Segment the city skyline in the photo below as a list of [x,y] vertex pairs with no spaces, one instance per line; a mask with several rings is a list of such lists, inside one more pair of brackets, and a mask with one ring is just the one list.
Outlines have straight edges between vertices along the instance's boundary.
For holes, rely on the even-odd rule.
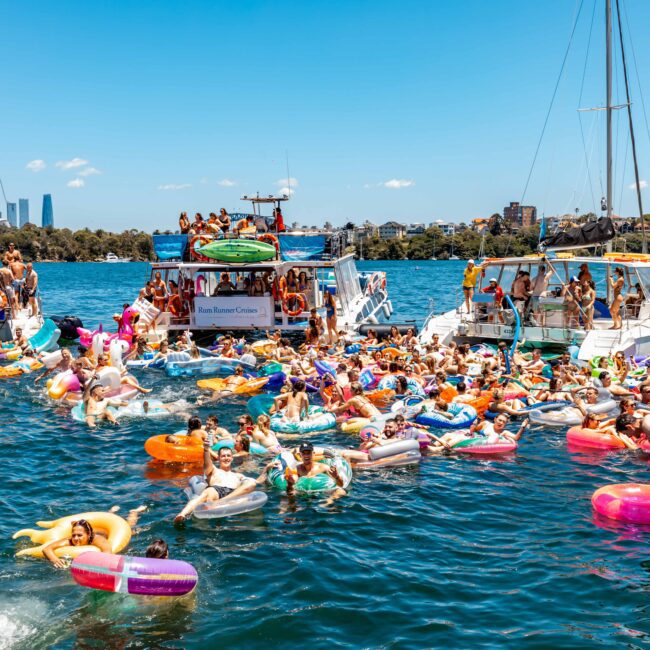
[[[69,14],[42,2],[38,14],[17,3],[6,8],[8,31],[0,46],[0,53],[17,61],[9,71],[5,92],[28,101],[5,102],[1,113],[9,125],[0,154],[0,172],[9,202],[50,192],[56,198],[58,226],[75,228],[98,222],[108,229],[123,230],[137,222],[143,229],[174,228],[179,212],[243,211],[242,194],[292,192],[286,219],[340,225],[349,219],[467,221],[492,214],[511,201],[536,206],[540,215],[599,211],[604,129],[602,111],[581,114],[585,150],[576,108],[603,105],[602,19],[590,34],[591,7],[583,10],[530,184],[527,179],[573,24],[575,7],[559,0],[542,3],[405,3],[398,11],[382,0],[370,5],[360,2],[326,6],[331,18],[325,26],[319,19],[322,4],[264,3],[254,1],[246,5],[194,2],[187,8],[162,7],[153,15],[144,7],[118,2],[115,10],[93,5]],[[615,213],[635,215],[635,195],[624,111],[615,111]],[[640,27],[650,20],[650,6],[638,0],[627,3],[635,60],[643,61],[650,53]],[[633,107],[636,112],[642,189],[647,187],[650,133],[643,128],[642,105],[633,71]],[[45,64],[35,51],[11,57],[22,42],[37,41],[51,53]],[[279,15],[286,17],[279,35],[269,36],[267,25]],[[624,104],[619,69],[615,66],[615,103]],[[212,25],[220,25],[220,49],[211,47]],[[638,74],[642,89],[648,86],[644,67]],[[246,26],[247,48],[241,48],[242,25]],[[48,121],[40,119],[43,105],[48,104]],[[118,44],[113,37],[117,31],[125,34]],[[126,25],[117,21],[116,15],[127,16]],[[583,56],[591,39],[590,58]]]

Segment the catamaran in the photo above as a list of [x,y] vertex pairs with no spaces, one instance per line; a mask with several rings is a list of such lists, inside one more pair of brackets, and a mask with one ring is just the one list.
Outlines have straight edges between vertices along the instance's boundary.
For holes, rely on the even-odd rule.
[[230,330],[265,330],[273,328],[289,331],[305,331],[313,307],[325,319],[326,313],[324,299],[326,291],[333,295],[337,311],[337,328],[353,333],[365,325],[375,324],[391,317],[392,306],[388,297],[385,272],[358,273],[353,255],[345,252],[342,233],[301,230],[277,232],[275,218],[262,215],[263,206],[273,206],[275,215],[288,196],[257,196],[241,198],[252,203],[252,212],[230,214],[234,232],[217,235],[154,235],[153,240],[157,260],[151,264],[151,280],[159,273],[172,294],[161,314],[140,297],[133,306],[153,329],[152,338],[165,338],[171,333],[187,330],[202,332]]
[[[606,81],[607,195],[602,201],[603,216],[595,221],[541,238],[538,255],[484,260],[484,272],[468,312],[460,295],[456,301],[458,307],[445,313],[429,315],[420,333],[420,341],[426,345],[436,334],[442,342],[488,342],[525,340],[534,346],[547,347],[575,346],[578,358],[588,360],[598,355],[608,355],[615,351],[644,356],[650,354],[650,256],[647,251],[633,129],[623,39],[620,44],[627,97],[627,102],[619,106],[612,106],[612,13],[611,0],[606,0]],[[611,253],[611,241],[616,235],[612,220],[612,110],[627,108],[636,179],[637,197],[644,240],[643,254]],[[580,306],[578,315],[563,294],[573,278],[589,272],[596,286],[593,323]],[[532,285],[543,288],[516,302],[507,295],[504,303],[495,301],[495,293],[483,292],[492,278],[504,291],[509,292],[516,278],[523,273],[532,279]],[[621,306],[622,327],[615,329],[610,310],[614,297],[614,287],[610,279],[616,269],[620,269],[628,291]],[[581,250],[601,247],[601,254],[595,257],[579,256]],[[620,15],[618,25],[621,32]]]

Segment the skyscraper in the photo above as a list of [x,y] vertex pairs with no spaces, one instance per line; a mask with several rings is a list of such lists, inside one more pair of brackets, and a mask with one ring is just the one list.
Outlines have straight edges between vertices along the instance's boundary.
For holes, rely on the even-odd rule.
[[51,194],[43,194],[42,217],[42,228],[53,227],[53,212],[52,199]]
[[17,220],[16,203],[11,203],[7,202],[7,219],[11,227],[17,227]]
[[29,223],[29,203],[28,199],[22,199],[22,197],[19,201],[19,227],[23,227],[25,224]]

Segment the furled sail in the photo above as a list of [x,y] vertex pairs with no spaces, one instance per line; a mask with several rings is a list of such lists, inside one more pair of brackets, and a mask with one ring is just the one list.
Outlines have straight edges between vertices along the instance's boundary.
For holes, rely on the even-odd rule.
[[590,247],[599,245],[613,239],[615,235],[615,227],[610,217],[602,217],[595,221],[589,222],[581,226],[577,226],[545,237],[540,241],[539,248],[540,252],[546,252],[556,250],[563,250],[576,249]]

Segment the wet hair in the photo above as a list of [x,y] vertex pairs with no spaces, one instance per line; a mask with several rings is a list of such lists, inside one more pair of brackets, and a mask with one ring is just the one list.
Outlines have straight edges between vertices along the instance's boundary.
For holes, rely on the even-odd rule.
[[399,387],[403,390],[407,390],[408,388],[408,384],[407,380],[403,375],[402,377],[401,375],[396,378],[396,382]]
[[239,438],[242,448],[245,452],[250,452],[250,445],[251,441],[249,436],[245,434],[242,434]]
[[292,394],[294,397],[300,392],[304,391],[306,388],[306,384],[304,380],[300,379],[299,379],[293,383],[292,390]]
[[157,539],[148,546],[145,553],[145,557],[149,558],[166,559],[169,553],[168,550],[168,545],[165,541],[161,539]]
[[609,378],[609,372],[605,371],[600,373],[599,372],[598,379],[602,381],[605,379]]
[[440,394],[440,390],[436,388],[429,391],[428,394],[429,399],[434,399],[438,398]]
[[457,392],[460,393],[464,393],[467,389],[465,382],[461,381],[456,386]]
[[188,419],[187,424],[188,435],[193,431],[202,428],[202,423],[199,417],[193,416]]
[[92,544],[94,537],[94,531],[92,525],[88,521],[84,519],[80,519],[71,523],[71,530],[78,526],[84,528],[87,534],[89,539],[89,543]]
[[635,419],[633,415],[627,413],[623,413],[616,418],[615,424],[615,428],[618,433],[622,433],[626,431],[628,427],[634,425]]
[[356,395],[362,395],[363,393],[363,386],[357,381],[350,383],[350,388],[353,394]]
[[448,411],[448,404],[443,400],[440,399],[436,401],[436,408],[441,411],[446,412]]
[[399,370],[399,366],[398,365],[395,361],[391,361],[389,364],[389,371],[390,373],[394,373],[398,371]]

